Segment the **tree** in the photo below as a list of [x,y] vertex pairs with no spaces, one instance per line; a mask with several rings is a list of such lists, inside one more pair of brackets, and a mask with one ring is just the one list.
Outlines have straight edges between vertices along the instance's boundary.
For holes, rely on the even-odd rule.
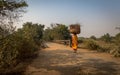
[[21,29],[19,29],[19,33],[21,33],[21,36],[28,40],[29,41],[37,43],[42,39],[43,35],[43,33],[44,25],[39,24],[35,23],[37,24],[33,24],[32,22],[28,22],[23,24],[23,28]]
[[47,41],[52,41],[54,39],[53,34],[53,29],[50,29],[49,26],[46,30],[45,28],[43,39]]
[[120,46],[120,33],[118,33],[117,35],[116,33],[115,39],[115,43]]
[[[26,22],[28,23],[24,23],[23,28],[21,28],[9,35],[5,38],[1,40],[0,41],[0,75],[3,69],[4,69],[3,73],[4,72],[8,71],[9,72],[12,70],[11,69],[16,71],[16,67],[18,66],[20,62],[23,62],[23,58],[24,59],[34,54],[34,52],[40,48],[43,43],[41,43],[43,34],[44,25],[38,24],[34,24],[30,22]],[[9,71],[7,70],[11,70],[10,71]]]
[[97,39],[93,34],[90,38],[94,40],[96,40]]
[[102,37],[101,35],[101,40],[105,41],[106,42],[111,42],[112,40],[112,38],[108,32],[106,35],[105,33]]
[[15,27],[13,27],[14,22],[16,19],[17,21],[19,17],[23,15],[20,15],[24,12],[25,12],[24,6],[25,7],[27,7],[28,6],[26,2],[23,0],[0,0],[0,35],[5,36],[14,31]]
[[65,40],[69,38],[70,34],[68,30],[68,27],[62,24],[55,24],[57,25],[53,27],[54,33],[54,39],[63,40]]
[[67,26],[63,24],[53,24],[52,23],[51,28],[47,28],[44,33],[44,39],[49,40],[66,40],[70,38],[70,34]]

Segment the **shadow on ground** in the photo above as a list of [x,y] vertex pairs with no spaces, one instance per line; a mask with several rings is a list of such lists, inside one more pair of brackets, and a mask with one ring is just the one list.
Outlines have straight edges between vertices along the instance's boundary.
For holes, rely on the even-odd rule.
[[[78,52],[77,54],[72,52],[73,51],[67,50],[53,50],[55,51],[51,50],[47,51],[41,50],[43,51],[40,51],[38,58],[34,60],[32,64],[30,65],[33,67],[37,69],[39,69],[43,68],[47,70],[47,71],[51,71],[52,70],[56,71],[60,73],[60,75],[117,75],[117,71],[118,71],[116,68],[116,66],[119,65],[113,62],[108,62],[101,59],[97,59],[93,58],[94,59],[90,58],[92,59],[85,57],[84,56],[85,52],[84,52],[82,53]],[[87,53],[93,53],[93,54],[96,52],[86,52]],[[33,75],[32,73],[29,75]],[[39,72],[41,72],[40,70]]]

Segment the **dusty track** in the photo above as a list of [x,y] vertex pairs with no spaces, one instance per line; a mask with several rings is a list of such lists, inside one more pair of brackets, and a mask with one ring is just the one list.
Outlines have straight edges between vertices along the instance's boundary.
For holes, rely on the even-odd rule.
[[28,67],[25,73],[27,75],[120,75],[120,58],[116,58],[110,55],[111,54],[103,53],[99,53],[97,52],[84,49],[78,49],[78,51],[77,53],[73,53],[72,49],[70,47],[54,43],[47,43],[47,44],[49,48],[47,48],[43,50],[39,51],[39,55],[38,56]]

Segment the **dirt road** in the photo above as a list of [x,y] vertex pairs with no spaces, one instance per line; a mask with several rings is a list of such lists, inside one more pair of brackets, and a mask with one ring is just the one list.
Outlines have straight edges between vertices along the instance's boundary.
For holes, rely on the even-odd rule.
[[27,75],[120,75],[120,58],[116,58],[110,55],[111,54],[103,53],[99,53],[97,52],[84,49],[78,49],[78,51],[77,53],[73,53],[72,49],[70,47],[54,43],[47,43],[47,44],[49,48],[47,48],[43,50],[39,51],[39,55],[38,56],[28,67],[25,73]]

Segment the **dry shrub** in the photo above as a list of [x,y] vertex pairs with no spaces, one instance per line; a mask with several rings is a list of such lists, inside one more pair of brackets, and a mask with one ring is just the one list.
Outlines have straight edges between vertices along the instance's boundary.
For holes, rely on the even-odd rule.
[[18,64],[24,60],[26,58],[32,55],[33,55],[33,54],[37,48],[35,48],[34,44],[35,46],[34,42],[28,41],[25,39],[16,35],[11,35],[5,38],[0,41],[0,74],[2,72],[6,72],[7,69],[8,71],[8,67],[10,71],[11,70],[18,66]]
[[100,46],[93,40],[90,39],[85,41],[86,48],[93,50],[97,50]]
[[117,47],[113,47],[115,48],[109,52],[116,57],[120,57],[120,46],[115,46]]

